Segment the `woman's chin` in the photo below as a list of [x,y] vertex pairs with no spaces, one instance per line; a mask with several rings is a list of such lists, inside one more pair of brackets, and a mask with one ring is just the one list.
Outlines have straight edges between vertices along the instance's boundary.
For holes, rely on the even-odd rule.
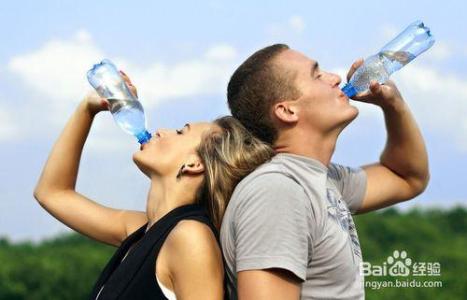
[[139,152],[135,152],[132,157],[134,163],[138,166],[139,166],[141,160],[140,159],[140,152],[142,151],[137,151]]
[[133,161],[138,168],[143,173],[148,177],[151,178],[153,173],[154,174],[157,173],[149,164],[145,162],[144,157],[141,156],[141,151],[140,151],[133,154]]
[[142,159],[141,160],[140,152],[137,152],[133,154],[133,161],[138,168],[144,173],[147,175],[147,168],[146,168],[144,163]]

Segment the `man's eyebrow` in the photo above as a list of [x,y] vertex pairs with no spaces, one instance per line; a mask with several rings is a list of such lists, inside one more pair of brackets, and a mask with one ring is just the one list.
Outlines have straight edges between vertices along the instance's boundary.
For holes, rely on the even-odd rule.
[[311,75],[315,75],[314,74],[319,67],[319,63],[315,61],[312,66],[311,71]]

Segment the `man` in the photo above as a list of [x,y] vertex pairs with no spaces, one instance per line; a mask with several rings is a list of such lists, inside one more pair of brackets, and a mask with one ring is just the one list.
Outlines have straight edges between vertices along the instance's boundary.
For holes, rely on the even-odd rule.
[[[349,99],[339,90],[340,76],[321,70],[318,63],[285,45],[277,44],[265,48],[253,54],[233,74],[228,86],[228,102],[232,114],[257,136],[274,147],[278,154],[245,178],[237,186],[226,211],[221,230],[221,240],[228,270],[229,279],[237,284],[237,290],[232,290],[232,297],[240,299],[270,300],[279,299],[364,299],[363,277],[359,269],[362,258],[358,237],[351,215],[371,211],[413,198],[424,190],[429,180],[428,161],[424,141],[413,117],[394,83],[390,81],[382,85],[372,81],[369,92],[358,96],[354,100],[375,104],[381,108],[384,114],[388,136],[386,145],[379,162],[354,169],[330,163],[339,133],[358,116],[358,109],[349,104]],[[348,74],[348,79],[364,61],[360,60],[353,64]]]

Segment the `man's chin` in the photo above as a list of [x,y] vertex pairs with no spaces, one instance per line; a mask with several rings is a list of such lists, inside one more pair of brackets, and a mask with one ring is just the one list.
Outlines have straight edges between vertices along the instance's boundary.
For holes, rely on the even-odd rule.
[[341,123],[341,127],[340,125],[341,131],[348,126],[351,122],[355,120],[359,114],[359,111],[357,107],[350,105],[349,109],[346,115],[346,116]]
[[348,106],[345,113],[344,112],[345,118],[346,123],[350,123],[354,120],[356,119],[359,114],[359,110],[356,106],[352,105],[348,105]]
[[357,117],[359,114],[359,110],[356,106],[352,105],[350,105],[354,113],[353,112],[353,117],[352,117],[350,122],[357,118]]

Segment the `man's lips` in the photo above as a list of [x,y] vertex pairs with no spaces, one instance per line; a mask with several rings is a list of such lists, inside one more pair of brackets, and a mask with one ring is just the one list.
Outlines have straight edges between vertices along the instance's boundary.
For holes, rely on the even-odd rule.
[[339,93],[339,97],[340,97],[346,100],[347,101],[349,101],[349,99],[347,95],[345,93],[341,92]]

